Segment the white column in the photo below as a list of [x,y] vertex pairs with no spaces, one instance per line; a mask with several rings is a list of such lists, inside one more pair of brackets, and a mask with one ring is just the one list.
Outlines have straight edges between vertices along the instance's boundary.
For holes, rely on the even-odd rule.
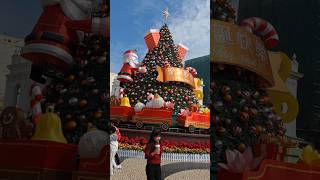
[[[291,94],[295,97],[297,97],[298,80],[302,78],[303,76],[303,74],[299,73],[298,70],[299,64],[297,60],[296,59],[296,55],[294,54],[292,58],[292,71],[289,78],[285,83],[286,83],[287,87]],[[296,133],[296,120],[293,121],[289,123],[285,123],[284,125],[287,131],[286,130],[286,135],[292,137],[297,138]]]

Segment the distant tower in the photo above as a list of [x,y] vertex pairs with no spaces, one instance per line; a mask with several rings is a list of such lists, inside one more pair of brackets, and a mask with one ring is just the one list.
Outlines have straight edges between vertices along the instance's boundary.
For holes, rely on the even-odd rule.
[[120,85],[120,81],[118,80],[117,79],[118,74],[116,73],[114,73],[110,72],[110,96],[114,96],[113,95],[117,96],[118,91],[119,93]]
[[23,110],[24,112],[28,112],[30,108],[30,101],[29,92],[32,82],[29,78],[30,71],[31,67],[31,63],[30,62],[23,59],[20,55],[20,49],[17,49],[13,55],[12,56],[11,64],[6,67],[9,69],[9,74],[6,75],[5,101],[5,106],[16,106]]

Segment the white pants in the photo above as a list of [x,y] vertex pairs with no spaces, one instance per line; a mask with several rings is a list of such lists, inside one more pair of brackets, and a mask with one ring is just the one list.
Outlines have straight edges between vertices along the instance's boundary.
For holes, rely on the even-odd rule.
[[110,157],[110,174],[112,175],[114,171],[114,168],[117,166],[115,160],[115,156],[117,152],[118,151],[111,148]]

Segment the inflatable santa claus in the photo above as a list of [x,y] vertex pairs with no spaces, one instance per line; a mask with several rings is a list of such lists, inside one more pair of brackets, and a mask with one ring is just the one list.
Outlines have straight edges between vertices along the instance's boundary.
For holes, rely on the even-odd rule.
[[55,76],[60,73],[60,74],[66,71],[74,61],[79,43],[83,38],[84,32],[97,34],[105,36],[109,36],[109,18],[92,17],[91,13],[94,8],[98,6],[98,0],[42,0],[43,11],[32,31],[25,39],[25,45],[22,49],[21,56],[33,63],[30,76],[31,79],[40,83],[45,83],[45,80],[42,75],[51,76]]
[[135,73],[136,72],[145,73],[146,71],[146,67],[141,67],[139,62],[138,61],[138,56],[135,50],[129,50],[125,52],[124,53],[123,55],[124,63],[117,77],[118,80],[123,83],[132,82],[133,80],[132,78]]

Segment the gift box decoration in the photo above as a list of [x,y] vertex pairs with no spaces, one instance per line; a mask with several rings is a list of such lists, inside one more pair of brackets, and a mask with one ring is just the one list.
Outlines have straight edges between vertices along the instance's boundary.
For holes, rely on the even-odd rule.
[[286,149],[286,153],[284,157],[284,161],[286,162],[293,163],[298,163],[300,155],[301,155],[303,150],[297,147],[293,148],[288,148]]
[[181,43],[179,43],[176,47],[178,52],[177,57],[180,61],[182,61],[186,55],[189,50],[190,49]]
[[149,49],[150,50],[156,47],[157,47],[160,37],[160,34],[158,29],[151,29],[146,33],[144,38],[147,45]]

